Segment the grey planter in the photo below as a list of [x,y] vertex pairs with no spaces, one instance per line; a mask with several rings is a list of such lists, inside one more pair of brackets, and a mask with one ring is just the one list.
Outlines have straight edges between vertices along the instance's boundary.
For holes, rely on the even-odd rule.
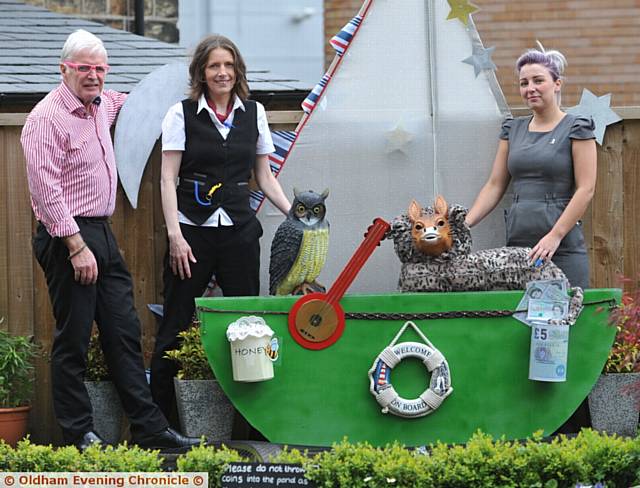
[[617,373],[613,374],[602,374],[599,378],[588,398],[593,428],[599,431],[604,431],[610,434],[614,433],[624,436],[637,436],[639,420],[638,397],[637,392],[640,392],[640,373]]
[[186,436],[206,436],[209,441],[221,441],[230,440],[232,431],[235,409],[216,380],[180,380],[174,377],[178,413],[181,430]]
[[90,399],[93,411],[93,415],[94,429],[107,443],[115,445],[120,441],[123,427],[123,411],[119,396],[113,383],[109,381],[101,381],[97,382],[87,381],[85,383]]

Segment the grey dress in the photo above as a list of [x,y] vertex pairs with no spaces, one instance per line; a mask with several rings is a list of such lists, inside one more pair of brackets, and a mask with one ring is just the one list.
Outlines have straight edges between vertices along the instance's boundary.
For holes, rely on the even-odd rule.
[[[512,179],[514,197],[512,205],[506,213],[506,240],[508,246],[518,246],[533,247],[555,224],[573,195],[575,188],[571,139],[595,139],[593,119],[567,113],[551,132],[532,132],[528,130],[532,116],[507,119],[503,124],[500,138],[509,141],[508,160],[508,170]],[[586,289],[589,285],[589,266],[581,220],[563,239],[552,259],[564,272],[572,286],[579,286]]]

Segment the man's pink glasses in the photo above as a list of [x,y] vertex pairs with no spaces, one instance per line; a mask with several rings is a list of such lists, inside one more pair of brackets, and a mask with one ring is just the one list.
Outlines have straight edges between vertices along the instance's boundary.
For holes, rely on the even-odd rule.
[[62,63],[76,70],[81,73],[88,73],[92,70],[95,70],[96,74],[102,75],[106,74],[109,70],[110,66],[106,64],[93,65],[87,64],[82,64],[74,63],[69,61],[65,61]]

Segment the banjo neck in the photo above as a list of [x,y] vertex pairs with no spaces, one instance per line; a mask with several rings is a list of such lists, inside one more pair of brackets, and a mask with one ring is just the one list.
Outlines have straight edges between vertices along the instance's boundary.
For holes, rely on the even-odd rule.
[[332,305],[338,304],[341,299],[375,249],[379,244],[390,227],[389,223],[380,218],[376,218],[365,234],[365,238],[341,272],[329,290],[326,294],[325,301]]

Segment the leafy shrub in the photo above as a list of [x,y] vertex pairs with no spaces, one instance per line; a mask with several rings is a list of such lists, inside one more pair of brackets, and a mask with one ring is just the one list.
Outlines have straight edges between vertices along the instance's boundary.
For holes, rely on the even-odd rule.
[[565,447],[578,453],[583,462],[588,469],[587,479],[593,482],[606,482],[606,486],[629,487],[640,483],[640,436],[633,440],[615,436],[602,435],[592,430],[583,430],[575,439],[565,441]]
[[32,444],[28,438],[19,442],[15,449],[2,442],[0,446],[0,471],[35,472],[75,472],[79,471],[92,472],[133,472],[137,471],[146,472],[161,471],[162,460],[158,451],[149,451],[123,444],[116,447],[108,446],[104,449],[94,445],[80,453],[74,446],[55,448],[50,445],[40,445]]
[[177,465],[178,471],[187,472],[209,472],[209,487],[221,487],[221,477],[228,464],[232,462],[239,462],[248,461],[237,452],[228,448],[224,445],[218,449],[201,444],[200,446],[193,448],[188,452],[177,459]]
[[[34,367],[33,363],[39,352],[39,348],[33,341],[31,337],[23,336],[12,336],[7,332],[0,329],[0,408],[10,408],[22,406],[29,404],[32,392]],[[4,321],[3,317],[0,322]]]
[[537,486],[541,487],[552,486],[562,487],[567,486],[574,486],[577,482],[589,481],[589,470],[580,454],[571,448],[572,442],[568,442],[566,436],[560,436],[547,443],[543,442],[538,442],[534,439],[528,440],[521,454],[523,465],[526,469],[522,471],[522,486]]
[[[617,373],[640,372],[640,286],[635,282],[632,291],[628,291],[623,294],[622,301],[620,305],[614,309],[610,316],[610,324],[614,325],[617,330],[615,339],[608,359],[605,365],[605,373]],[[632,281],[627,279],[623,279],[624,283]]]
[[[586,429],[574,438],[558,437],[549,442],[543,442],[539,433],[523,443],[501,439],[495,440],[489,435],[478,432],[464,445],[450,446],[440,443],[425,449],[409,450],[397,443],[375,448],[367,443],[350,444],[347,440],[334,444],[332,449],[313,455],[293,449],[286,449],[271,459],[272,462],[301,464],[306,470],[305,476],[321,487],[371,488],[375,487],[492,488],[502,487],[552,488],[601,485],[608,488],[636,486],[640,484],[640,437],[632,439],[606,435]],[[29,440],[24,440],[14,449],[0,441],[0,471],[108,471],[160,471],[162,461],[157,451],[148,451],[124,445],[103,449],[92,447],[81,453],[74,447],[56,448],[31,444]],[[238,452],[229,449],[200,445],[177,459],[177,470],[184,472],[209,472],[210,487],[220,487],[222,475],[228,463],[246,461]]]
[[285,450],[273,459],[274,462],[286,462],[302,464],[308,478],[323,487],[427,487],[458,488],[520,487],[549,488],[591,486],[600,481],[608,488],[633,486],[640,484],[640,438],[628,439],[599,433],[586,429],[574,438],[560,436],[549,442],[542,441],[540,432],[524,443],[502,439],[493,440],[491,436],[478,432],[465,445],[451,446],[439,443],[423,451],[406,449],[396,443],[378,449],[365,443],[351,444],[346,441],[334,445],[331,450],[312,456],[297,450]]
[[209,380],[214,379],[213,372],[207,360],[205,352],[202,344],[200,332],[200,327],[194,324],[186,330],[179,333],[180,345],[177,349],[166,352],[165,358],[175,361],[178,365],[179,370],[177,374],[177,379],[192,380]]
[[92,332],[90,339],[87,356],[87,366],[85,374],[85,381],[109,381],[110,379],[109,371],[99,338],[99,335],[97,331]]

